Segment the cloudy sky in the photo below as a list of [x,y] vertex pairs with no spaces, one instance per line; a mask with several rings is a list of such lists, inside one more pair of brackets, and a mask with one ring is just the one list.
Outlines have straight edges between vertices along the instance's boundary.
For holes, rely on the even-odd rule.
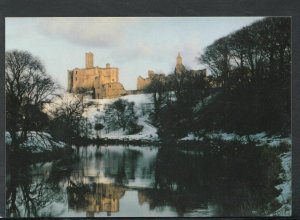
[[199,69],[204,68],[198,62],[196,58],[202,53],[204,48],[212,43],[217,39],[254,22],[262,17],[158,17],[153,18],[143,17],[135,18],[126,17],[102,18],[6,18],[6,50],[16,49],[29,51],[35,56],[39,57],[43,62],[48,73],[52,75],[64,89],[67,85],[67,71],[76,67],[81,68],[85,66],[85,52],[94,52],[94,66],[104,67],[106,63],[119,68],[119,77],[126,89],[136,89],[136,80],[139,75],[146,77],[149,69],[153,70],[157,72],[170,73],[174,70],[176,57],[179,51],[183,58],[183,63],[188,67],[194,69]]

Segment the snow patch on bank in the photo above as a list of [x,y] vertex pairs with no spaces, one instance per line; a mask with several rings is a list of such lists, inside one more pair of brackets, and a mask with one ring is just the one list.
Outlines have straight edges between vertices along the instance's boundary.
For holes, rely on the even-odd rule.
[[180,140],[185,141],[190,141],[194,140],[201,141],[203,140],[203,137],[199,137],[192,133],[187,133],[189,134],[185,137],[180,139]]
[[[56,149],[65,148],[66,144],[60,141],[58,142],[53,140],[53,137],[48,133],[44,132],[30,131],[27,135],[27,140],[20,146],[21,148],[22,149],[31,151],[33,153],[39,153],[48,151],[52,151]],[[5,142],[8,146],[9,145],[11,144],[12,140],[10,133],[6,131],[5,134]],[[17,135],[21,136],[21,132],[18,132]]]
[[241,136],[234,133],[228,133],[220,131],[218,132],[205,133],[201,134],[190,133],[185,137],[178,140],[203,140],[204,137],[214,140],[215,139],[217,139],[225,141],[235,141],[235,140],[245,144],[251,142],[257,142],[257,146],[266,145],[274,147],[278,146],[282,143],[287,143],[285,144],[291,145],[291,138],[289,137],[283,137],[276,135],[270,136],[265,132],[249,135],[245,135]]
[[277,189],[281,190],[281,194],[275,199],[281,204],[282,204],[281,208],[270,215],[273,216],[291,216],[292,212],[291,201],[292,197],[291,184],[291,178],[292,180],[291,173],[291,165],[292,167],[291,158],[291,152],[287,152],[280,155],[280,156],[282,167],[284,171],[280,176],[283,180],[282,184],[276,186]]

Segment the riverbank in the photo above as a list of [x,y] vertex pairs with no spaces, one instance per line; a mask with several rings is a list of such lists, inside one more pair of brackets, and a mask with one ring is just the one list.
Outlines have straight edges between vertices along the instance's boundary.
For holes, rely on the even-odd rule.
[[[12,140],[9,132],[5,132],[5,140],[7,152],[7,159],[16,161],[17,160],[21,160],[25,161],[32,163],[44,161],[51,161],[51,160],[67,158],[72,156],[73,151],[70,145],[60,141],[55,140],[49,133],[43,132],[34,131],[30,131],[27,135],[27,140],[18,147],[18,149],[14,149],[11,144],[12,144]],[[16,134],[20,136],[20,133]]]
[[[279,209],[269,215],[272,216],[290,216],[292,212],[291,201],[292,197],[291,184],[291,174],[292,148],[291,137],[286,137],[278,135],[268,135],[264,132],[259,133],[250,135],[246,135],[242,136],[232,133],[219,132],[200,134],[190,133],[185,137],[180,139],[176,142],[184,146],[195,146],[196,143],[211,142],[225,142],[240,143],[244,144],[253,143],[257,146],[265,147],[269,147],[277,150],[283,172],[279,174],[279,178],[283,182],[275,187],[280,191],[280,195],[275,200],[281,204]],[[188,150],[192,148],[191,147],[186,147],[184,151]],[[189,143],[193,143],[192,145]]]
[[280,154],[281,164],[284,171],[285,172],[281,173],[280,177],[283,181],[283,183],[276,186],[277,189],[281,190],[281,194],[275,199],[281,204],[281,207],[273,213],[272,212],[271,216],[291,216],[292,212],[292,190],[291,185],[292,177],[291,172],[292,162],[291,164],[292,156],[291,151],[288,152]]
[[146,139],[140,139],[128,138],[125,136],[126,137],[122,137],[116,138],[118,137],[112,138],[106,138],[108,137],[102,138],[87,138],[81,137],[75,140],[74,139],[73,145],[79,146],[98,145],[126,145],[143,146],[143,145],[147,146],[151,145],[151,146],[155,145],[159,145],[163,143],[159,140],[155,139],[156,140]]

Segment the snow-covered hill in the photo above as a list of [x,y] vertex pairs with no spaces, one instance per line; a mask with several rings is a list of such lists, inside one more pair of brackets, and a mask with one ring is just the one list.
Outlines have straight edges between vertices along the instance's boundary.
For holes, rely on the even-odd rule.
[[[96,131],[93,129],[96,122],[96,118],[102,116],[104,113],[104,106],[112,103],[119,99],[127,100],[127,101],[135,103],[135,111],[138,117],[138,124],[143,126],[143,129],[139,132],[135,134],[131,135],[127,135],[122,129],[106,132],[104,128],[101,132],[101,137],[104,138],[123,140],[154,140],[154,141],[158,140],[157,130],[154,126],[150,124],[148,119],[149,113],[152,109],[151,108],[152,105],[151,94],[138,94],[132,95],[123,96],[119,98],[109,99],[93,99],[86,97],[83,98],[84,103],[88,105],[87,106],[83,115],[88,121],[92,125],[92,129],[89,130],[88,135],[89,138],[96,138],[97,136]],[[58,98],[52,103],[45,106],[44,111],[50,114],[56,107],[60,106],[61,103],[70,103],[81,97],[78,96],[71,93],[65,93],[62,98]]]
[[[126,100],[130,102],[135,102],[135,110],[137,114],[138,118],[138,124],[143,126],[143,129],[137,133],[132,135],[128,135],[121,129],[113,131],[105,132],[105,128],[101,133],[101,137],[104,138],[124,140],[148,140],[154,141],[158,140],[157,128],[149,123],[149,113],[152,109],[151,108],[152,105],[151,94],[139,94],[135,95],[128,95],[119,98]],[[106,104],[110,104],[119,99],[118,97],[114,99],[86,99],[85,101],[88,105],[84,115],[88,119],[90,123],[95,124],[96,117],[103,115],[103,109]],[[93,130],[89,133],[89,137],[94,138],[97,136],[95,130]]]

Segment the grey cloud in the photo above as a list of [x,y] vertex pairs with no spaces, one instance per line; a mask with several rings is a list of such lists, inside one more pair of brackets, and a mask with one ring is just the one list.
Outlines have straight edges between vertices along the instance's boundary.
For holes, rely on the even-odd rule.
[[126,29],[129,25],[133,25],[139,21],[134,18],[127,18],[122,20],[114,18],[41,18],[38,23],[39,29],[41,32],[43,34],[51,37],[63,39],[77,45],[86,46],[99,47],[118,46],[123,44],[124,34],[126,34]]

